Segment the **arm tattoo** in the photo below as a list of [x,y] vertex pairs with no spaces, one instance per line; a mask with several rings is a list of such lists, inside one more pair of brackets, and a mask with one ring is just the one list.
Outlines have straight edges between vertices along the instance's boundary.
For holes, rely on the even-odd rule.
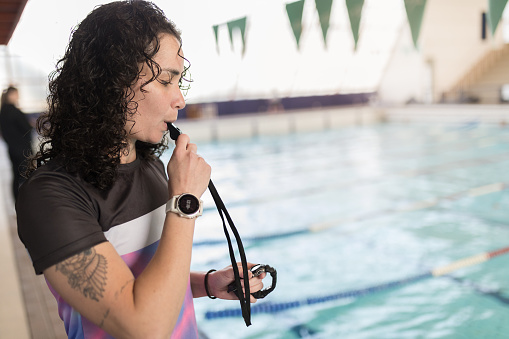
[[103,297],[104,287],[106,285],[107,275],[107,261],[104,256],[96,253],[95,249],[91,248],[67,259],[56,265],[56,270],[61,272],[68,278],[68,282],[71,287],[81,292],[84,296],[96,301],[99,301],[99,297]]
[[99,325],[100,328],[103,328],[104,324],[105,321],[109,314],[110,310],[109,308],[108,308],[104,315],[102,320],[100,324]]

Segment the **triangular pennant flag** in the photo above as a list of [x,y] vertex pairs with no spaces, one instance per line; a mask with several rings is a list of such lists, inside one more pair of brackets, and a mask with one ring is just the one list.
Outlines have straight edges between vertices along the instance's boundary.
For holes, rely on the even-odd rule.
[[494,35],[499,22],[501,18],[506,5],[508,0],[489,0],[489,4],[488,15],[490,27],[492,35]]
[[321,27],[325,45],[326,45],[326,39],[327,33],[329,26],[330,16],[332,4],[333,0],[315,0],[316,8],[318,12]]
[[233,33],[232,33],[235,28],[239,29],[241,33],[242,43],[243,45],[242,50],[242,54],[244,54],[245,50],[245,35],[246,27],[247,17],[243,17],[243,18],[228,22],[227,25],[228,27],[230,40],[232,48],[233,48]]
[[217,51],[219,52],[218,34],[219,25],[214,25],[213,28],[215,36],[216,46]]
[[417,43],[420,31],[423,16],[426,3],[426,0],[404,0],[407,16],[411,31],[414,45],[417,49]]
[[297,44],[297,48],[299,48],[299,44],[302,31],[302,16],[303,12],[304,0],[300,0],[295,2],[286,4],[286,8],[287,12],[290,22]]
[[354,40],[354,48],[356,50],[359,37],[359,33],[360,23],[364,1],[365,0],[346,0],[346,5],[348,12],[352,32]]

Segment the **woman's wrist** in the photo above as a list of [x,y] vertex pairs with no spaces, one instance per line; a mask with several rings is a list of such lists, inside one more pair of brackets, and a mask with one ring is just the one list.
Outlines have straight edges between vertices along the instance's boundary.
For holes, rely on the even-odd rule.
[[[208,272],[200,271],[191,271],[191,287],[194,299],[195,298],[207,297],[207,293],[205,289],[205,277]],[[209,276],[207,277],[208,289],[212,296],[214,296],[215,288],[211,288],[211,277],[215,278],[217,277],[213,277],[214,273],[209,273]]]
[[207,296],[211,299],[216,299],[217,297],[212,294],[210,288],[209,282],[209,278],[211,273],[216,271],[215,269],[211,269],[205,274],[204,281],[204,288]]

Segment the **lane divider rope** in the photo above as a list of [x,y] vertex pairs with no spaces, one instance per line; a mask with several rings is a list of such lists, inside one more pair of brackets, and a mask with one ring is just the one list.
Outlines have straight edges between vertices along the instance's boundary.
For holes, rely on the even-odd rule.
[[[232,207],[266,203],[270,201],[275,201],[286,199],[293,197],[333,191],[340,189],[346,189],[350,187],[356,187],[363,184],[379,182],[387,179],[388,174],[384,174],[368,178],[360,178],[346,182],[340,182],[319,187],[303,188],[287,192],[277,193],[271,194],[270,200],[266,196],[253,198],[244,200],[233,201],[228,205]],[[394,171],[389,175],[396,177],[416,177],[422,175],[427,175],[441,172],[441,171],[483,164],[494,164],[509,160],[509,152],[500,154],[490,155],[474,159],[465,159],[449,163],[435,165],[422,169],[410,170]],[[215,206],[204,206],[203,212],[205,213],[214,210]]]
[[[256,304],[251,307],[251,314],[270,313],[277,313],[295,308],[347,298],[355,298],[399,287],[420,281],[429,278],[442,276],[456,270],[485,262],[495,257],[509,253],[509,246],[494,251],[482,253],[455,261],[445,266],[436,268],[422,274],[361,289],[347,291],[325,296],[317,297],[311,297],[301,300],[275,303],[267,302],[260,304]],[[242,315],[239,308],[214,311],[207,311],[204,317],[208,320],[231,317],[238,317]]]
[[[392,213],[409,212],[434,207],[444,201],[453,201],[465,197],[477,197],[498,192],[509,189],[509,183],[498,182],[469,189],[433,199],[413,202],[396,209],[388,209],[367,213],[367,214],[325,221],[312,224],[312,225],[303,227],[295,231],[290,231],[286,232],[253,237],[244,237],[244,242],[254,241],[273,240],[307,233],[311,233],[323,231],[341,224],[350,223],[361,221],[371,218]],[[209,239],[209,240],[194,241],[193,246],[206,246],[223,244],[226,240],[222,239]]]

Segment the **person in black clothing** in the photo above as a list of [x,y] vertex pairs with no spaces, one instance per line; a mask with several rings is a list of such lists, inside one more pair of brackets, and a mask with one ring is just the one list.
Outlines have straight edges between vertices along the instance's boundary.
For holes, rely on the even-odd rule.
[[17,107],[19,95],[18,90],[11,86],[3,91],[1,99],[0,122],[0,130],[5,141],[8,147],[9,156],[12,164],[13,181],[12,185],[13,195],[15,200],[17,199],[19,186],[21,185],[23,179],[22,175],[27,157],[32,154],[32,128],[25,114]]

